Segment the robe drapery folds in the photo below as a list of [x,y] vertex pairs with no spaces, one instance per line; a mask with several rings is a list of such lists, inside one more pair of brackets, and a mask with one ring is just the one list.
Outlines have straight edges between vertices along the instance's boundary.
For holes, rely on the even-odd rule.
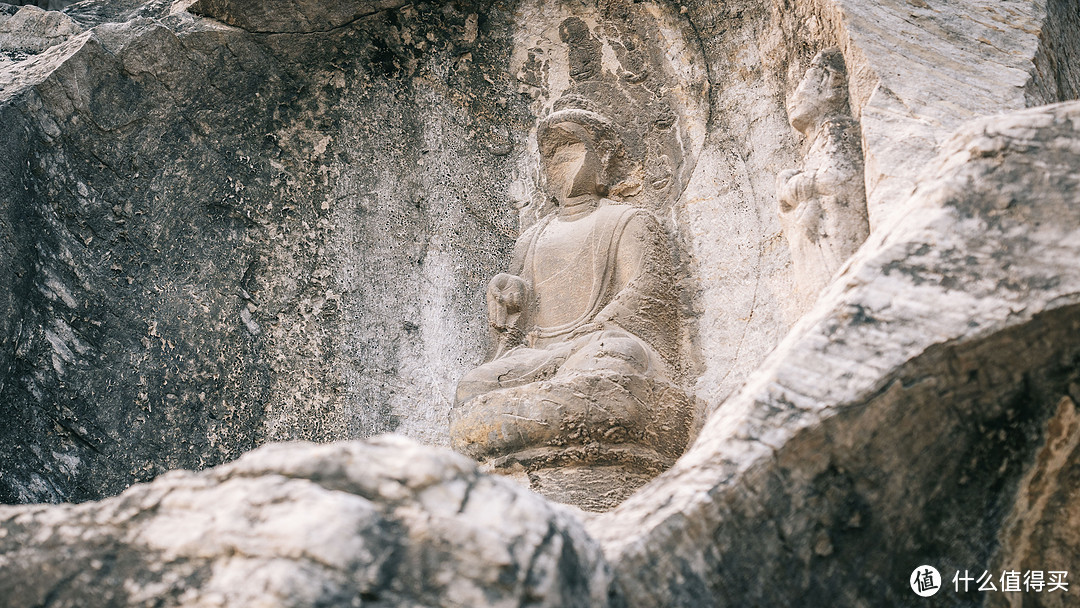
[[[497,358],[469,372],[458,385],[458,404],[486,391],[525,384],[551,377],[565,366],[586,369],[613,368],[630,373],[669,375],[668,370],[676,368],[678,337],[671,329],[678,327],[672,267],[664,231],[650,213],[625,204],[604,201],[587,217],[572,222],[589,222],[586,235],[574,235],[559,256],[537,255],[543,239],[557,231],[586,230],[585,226],[556,225],[557,216],[547,216],[520,236],[511,270],[530,286],[522,344],[498,354]],[[582,304],[570,313],[553,317],[543,309],[566,304],[559,297]],[[542,319],[550,321],[545,326],[536,322]]]

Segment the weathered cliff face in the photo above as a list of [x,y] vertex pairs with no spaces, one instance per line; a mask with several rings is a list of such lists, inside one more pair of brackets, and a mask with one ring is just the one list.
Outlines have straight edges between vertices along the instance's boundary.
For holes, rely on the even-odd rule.
[[6,502],[81,500],[100,497],[174,467],[202,468],[234,457],[266,440],[297,438],[328,440],[398,431],[434,444],[443,443],[453,379],[484,354],[481,287],[500,267],[515,234],[514,209],[506,203],[508,156],[523,113],[507,82],[509,14],[493,7],[479,20],[475,8],[419,6],[339,18],[324,31],[303,32],[304,21],[282,35],[244,11],[255,34],[185,12],[182,5],[92,3],[76,6],[65,16],[25,7],[5,22],[58,23],[43,34],[85,31],[36,55],[26,44],[3,73],[3,295],[0,401],[7,421],[0,446],[5,464],[0,493]]
[[[1077,148],[1080,104],[1074,102],[975,121],[955,135],[922,177],[902,220],[877,236],[740,391],[711,417],[696,445],[663,477],[590,526],[622,574],[627,594],[643,606],[694,605],[704,597],[707,605],[775,604],[797,596],[811,605],[855,604],[908,605],[912,596],[906,580],[916,565],[934,564],[950,579],[956,570],[1003,571],[1005,564],[1036,570],[1072,570],[1074,562],[1055,539],[1070,538],[1071,511],[1048,510],[1046,501],[1062,501],[1074,483],[1065,480],[1073,452],[1072,405],[1077,384],[1079,269],[1074,261],[1080,222],[1077,212]],[[981,605],[985,594],[951,594],[960,605]],[[1059,605],[1057,596],[1026,598],[1038,605]],[[672,579],[685,582],[676,589],[660,585]]]
[[919,172],[933,159],[939,147],[965,120],[1076,97],[1080,26],[1073,3],[1015,1],[1000,5],[976,1],[934,3],[885,0],[872,2],[811,0],[796,2],[748,2],[733,6],[712,2],[687,2],[685,12],[702,44],[713,93],[708,141],[680,207],[699,286],[699,343],[704,364],[698,391],[714,407],[738,388],[819,296],[798,290],[792,276],[790,255],[777,218],[776,174],[799,165],[805,143],[789,125],[785,105],[819,49],[839,47],[846,63],[852,114],[861,126],[867,200],[871,230],[882,228],[893,211],[903,210]]
[[[269,500],[295,478],[317,484],[312,504],[360,496],[366,524],[334,533],[339,560],[312,566],[305,540],[279,538],[259,549],[291,583],[267,589],[286,603],[376,601],[390,605],[554,602],[569,595],[636,606],[909,605],[911,569],[926,562],[941,569],[951,605],[1009,605],[1021,596],[952,592],[955,571],[1076,570],[1075,501],[1077,371],[1080,105],[1030,106],[1075,99],[1080,88],[1080,16],[1071,0],[988,2],[809,0],[728,4],[695,0],[665,7],[685,32],[687,53],[708,83],[708,108],[685,101],[693,161],[682,194],[661,212],[678,262],[696,394],[711,414],[690,450],[674,467],[609,514],[587,517],[587,537],[575,517],[420,447],[276,447],[212,472],[168,476],[116,498],[83,506],[23,506],[4,509],[0,556],[27,565],[0,586],[57,607],[91,589],[105,605],[142,605],[166,589],[208,602],[251,563],[228,566],[252,530],[223,523],[242,538],[198,551],[113,513],[127,497],[176,492],[196,507],[166,510],[171,527],[192,527],[215,497],[240,491],[235,471],[271,455],[325,466],[348,460],[380,480],[410,473],[399,458],[442,464],[419,488],[493,487],[506,514],[464,511],[443,527],[420,530],[401,518],[445,517],[444,504],[331,482],[274,458],[238,476],[267,490],[235,508],[263,522],[292,520]],[[430,444],[443,444],[453,385],[485,353],[484,284],[506,267],[514,237],[535,216],[528,135],[575,65],[547,22],[530,29],[537,4],[253,3],[204,0],[199,3],[85,2],[58,13],[0,9],[0,353],[0,498],[11,503],[102,498],[171,468],[214,466],[270,439],[354,439],[393,429]],[[799,292],[777,213],[776,175],[805,164],[813,145],[790,125],[787,103],[819,50],[838,47],[846,67],[849,110],[859,129],[871,236],[822,293]],[[472,562],[470,572],[400,565],[400,584],[365,573],[354,586],[343,578],[390,567],[357,545]],[[543,553],[570,546],[534,587],[513,547],[539,529]],[[567,34],[566,39],[603,49],[601,66],[619,63],[617,26]],[[522,69],[537,37],[549,42],[548,93]],[[115,573],[80,574],[68,569],[88,555],[120,556]],[[1023,605],[1071,606],[1071,594],[1023,595]],[[241,605],[264,593],[244,587],[221,601]],[[437,576],[467,579],[460,595]],[[141,595],[122,590],[125,579],[139,581]],[[579,11],[619,10],[618,2]],[[141,575],[161,563],[167,574]]]

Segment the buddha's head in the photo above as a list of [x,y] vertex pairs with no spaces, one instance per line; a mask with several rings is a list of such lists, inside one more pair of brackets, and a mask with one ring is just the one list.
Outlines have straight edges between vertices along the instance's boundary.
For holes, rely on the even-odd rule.
[[619,140],[609,122],[602,116],[592,111],[580,109],[563,109],[553,113],[541,121],[537,133],[545,191],[561,206],[586,200],[594,200],[606,195],[612,180],[611,169],[613,159],[621,149]]
[[795,129],[805,134],[809,134],[829,115],[847,111],[847,80],[843,57],[837,48],[829,48],[818,53],[812,61],[809,68],[796,90],[788,100],[788,111],[790,123]]

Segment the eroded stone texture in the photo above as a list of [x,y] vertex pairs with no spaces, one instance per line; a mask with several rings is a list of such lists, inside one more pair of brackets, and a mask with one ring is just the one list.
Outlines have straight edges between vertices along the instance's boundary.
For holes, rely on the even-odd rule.
[[1080,98],[1080,32],[1080,14],[1075,5],[1067,0],[1048,0],[1045,4],[1045,16],[1039,32],[1039,46],[1033,62],[1035,67],[1026,86],[1029,106]]
[[25,58],[28,54],[36,54],[64,41],[71,36],[81,33],[83,29],[68,16],[58,11],[46,11],[28,4],[9,16],[0,15],[0,61]]
[[261,606],[565,606],[598,607],[623,605],[611,591],[611,572],[598,549],[573,516],[511,482],[478,474],[474,464],[462,456],[390,436],[371,441],[317,446],[303,443],[270,445],[250,453],[234,463],[202,473],[172,472],[149,484],[136,485],[115,498],[83,505],[0,507],[0,604],[6,607]]
[[496,7],[482,14],[466,5],[381,12],[326,33],[254,34],[191,14],[169,3],[91,2],[71,6],[66,14],[88,31],[0,69],[0,280],[0,410],[6,423],[0,431],[0,500],[11,502],[82,500],[108,495],[174,467],[210,467],[270,439],[364,437],[393,429],[431,443],[444,443],[454,379],[480,359],[484,349],[483,286],[502,265],[513,244],[515,210],[504,199],[517,129],[507,128],[523,116],[508,73],[510,16]]
[[[1056,578],[1051,572],[1068,572],[1062,580],[1067,581],[1080,563],[1080,538],[1076,535],[1080,527],[1080,487],[1077,483],[1080,464],[1080,428],[1076,400],[1080,395],[1080,385],[1069,384],[1067,394],[1058,402],[1056,410],[1042,429],[1043,444],[1017,490],[1011,511],[1005,520],[999,536],[1000,545],[992,565],[995,572],[1013,571],[1030,583],[1029,572],[1039,572],[1048,589],[1052,578]],[[1049,593],[1035,601],[1023,597],[1032,593],[1028,591],[1022,595],[1014,592],[1001,594],[989,599],[987,606],[1014,607],[1030,605],[1058,608],[1071,605],[1075,599],[1067,593]],[[1029,589],[1026,583],[1021,589]]]
[[[909,575],[918,564],[936,564],[949,578],[956,569],[990,570],[999,541],[1010,536],[1043,545],[1018,548],[1015,561],[1043,551],[1070,560],[1052,532],[1015,532],[1006,516],[1030,509],[1033,489],[1017,491],[1033,463],[1052,474],[1072,431],[1056,428],[1068,420],[1068,407],[1058,405],[1076,381],[1080,362],[1080,269],[1075,263],[1080,245],[1080,103],[1070,103],[976,121],[953,138],[920,183],[903,221],[875,238],[739,394],[712,415],[695,446],[669,472],[591,526],[619,571],[626,594],[639,606],[730,606],[782,604],[794,597],[813,605],[910,605]],[[1031,521],[1035,529],[1071,522],[1066,510]],[[1056,598],[1037,596],[1026,601],[1054,605]],[[978,601],[975,591],[957,600]]]
[[59,11],[73,3],[73,0],[11,0],[8,4],[15,6],[35,6],[35,7],[51,11]]
[[831,47],[818,53],[796,91],[788,101],[789,119],[793,127],[807,137],[807,151],[800,167],[783,171],[777,177],[777,195],[780,205],[779,214],[792,255],[792,269],[803,298],[812,298],[826,286],[840,267],[858,248],[869,234],[864,187],[859,125],[851,118],[847,95],[846,70],[840,50]]
[[327,2],[309,1],[305,2],[237,0],[198,0],[189,7],[193,13],[211,17],[251,32],[270,33],[303,33],[324,32],[341,27],[379,12],[398,8],[406,4],[406,0],[372,0],[348,2]]
[[[823,48],[840,47],[847,66],[852,115],[861,125],[870,225],[882,225],[893,211],[902,212],[917,175],[932,160],[939,147],[964,120],[1072,97],[1057,82],[1073,82],[1080,65],[1074,42],[1080,39],[1074,3],[964,0],[960,2],[807,0],[791,2],[741,2],[736,5],[692,0],[682,4],[703,51],[712,92],[708,138],[683,198],[675,207],[686,238],[697,286],[694,304],[702,366],[697,393],[711,405],[719,404],[740,386],[813,302],[798,299],[790,258],[775,211],[774,175],[801,162],[799,141],[789,127],[783,103],[797,87],[814,55]],[[1033,97],[1032,88],[1046,92]]]

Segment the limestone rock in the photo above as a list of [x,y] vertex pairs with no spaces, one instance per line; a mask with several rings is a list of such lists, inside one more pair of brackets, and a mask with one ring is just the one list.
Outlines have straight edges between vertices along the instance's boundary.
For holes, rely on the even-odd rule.
[[73,3],[73,0],[11,0],[7,3],[14,6],[33,6],[50,11],[59,11]]
[[394,430],[432,444],[444,443],[454,381],[485,351],[483,286],[511,249],[516,212],[504,197],[516,123],[524,114],[507,72],[511,16],[492,8],[481,22],[450,6],[376,13],[325,33],[255,34],[186,12],[184,3],[116,1],[79,2],[64,13],[88,31],[0,69],[0,357],[0,502],[79,501],[107,496],[173,468],[205,468],[229,460],[265,441],[302,438],[322,441],[364,437]]
[[[1064,478],[1076,443],[1073,405],[1080,375],[1080,265],[1080,101],[978,120],[958,131],[920,181],[902,221],[876,237],[748,383],[710,418],[697,444],[664,475],[615,510],[590,522],[635,606],[717,606],[782,605],[796,597],[808,605],[910,605],[909,574],[920,564],[936,564],[948,580],[957,569],[984,571],[1000,565],[1075,571],[1080,564],[1059,539],[1072,538],[1073,511],[1051,511],[1047,504],[1065,504],[1074,489]],[[1030,594],[1032,605],[1060,606],[1063,598]],[[960,594],[957,598],[974,602],[978,595]]]
[[840,47],[847,65],[852,111],[861,128],[871,232],[887,225],[892,212],[903,214],[917,176],[936,155],[941,144],[965,121],[1034,105],[1075,99],[1080,81],[1080,19],[1071,0],[999,2],[982,1],[848,0],[773,2],[740,2],[737,6],[697,0],[682,3],[702,47],[713,91],[708,140],[678,211],[699,286],[698,342],[704,367],[699,382],[699,395],[715,407],[739,388],[814,302],[792,297],[795,281],[776,215],[775,176],[785,168],[798,166],[801,141],[792,136],[783,103],[793,93],[816,52],[829,47]]
[[[90,0],[53,13],[24,13],[70,29],[0,63],[0,490],[0,502],[100,500],[176,467],[213,467],[269,440],[357,438],[393,429],[428,443],[445,443],[454,383],[480,362],[486,347],[484,285],[504,268],[515,239],[540,215],[528,134],[567,90],[607,87],[632,100],[616,118],[655,130],[657,138],[638,139],[640,185],[656,185],[654,210],[671,236],[694,397],[708,403],[711,416],[691,451],[615,511],[588,519],[591,542],[566,510],[483,476],[455,457],[399,446],[274,447],[209,474],[176,473],[95,504],[5,507],[0,544],[14,551],[1,598],[76,605],[87,592],[104,605],[152,603],[151,597],[251,605],[265,589],[274,603],[340,603],[375,590],[398,604],[526,602],[534,584],[519,574],[516,547],[543,547],[543,601],[647,606],[912,605],[907,579],[915,565],[937,564],[948,581],[955,570],[1058,569],[1080,572],[1076,559],[1076,460],[1080,314],[1078,104],[1023,108],[1076,98],[1080,88],[1080,22],[1074,0],[751,0],[742,2],[270,3],[212,1]],[[776,175],[804,161],[784,107],[817,52],[834,46],[844,55],[851,112],[860,132],[871,236],[818,299],[793,297],[796,278],[777,216]],[[466,486],[513,517],[482,515],[456,514]],[[656,16],[648,39],[673,41],[670,54],[643,53],[635,14]],[[326,516],[320,527],[291,530],[293,499]],[[376,490],[369,489],[364,460],[394,474]],[[1046,594],[1024,602],[1061,607],[1074,597]],[[539,486],[561,486],[574,471],[556,468]],[[984,596],[957,594],[954,604],[980,605]],[[641,84],[645,72],[665,75],[654,90]],[[612,584],[596,551],[598,542],[616,575]],[[648,100],[673,100],[674,118]],[[429,469],[438,482],[407,481]],[[5,24],[20,13],[0,4]]]
[[50,47],[60,43],[72,36],[82,32],[82,28],[73,20],[65,14],[55,11],[46,11],[32,5],[26,5],[10,16],[0,16],[0,58],[10,58],[39,53]]
[[116,498],[82,505],[0,507],[0,606],[120,606],[564,606],[599,607],[620,605],[610,590],[612,576],[598,548],[572,515],[508,481],[480,475],[467,458],[388,435],[366,443],[308,444],[272,444],[250,453],[234,463],[201,473],[174,471],[148,484],[135,485]]

